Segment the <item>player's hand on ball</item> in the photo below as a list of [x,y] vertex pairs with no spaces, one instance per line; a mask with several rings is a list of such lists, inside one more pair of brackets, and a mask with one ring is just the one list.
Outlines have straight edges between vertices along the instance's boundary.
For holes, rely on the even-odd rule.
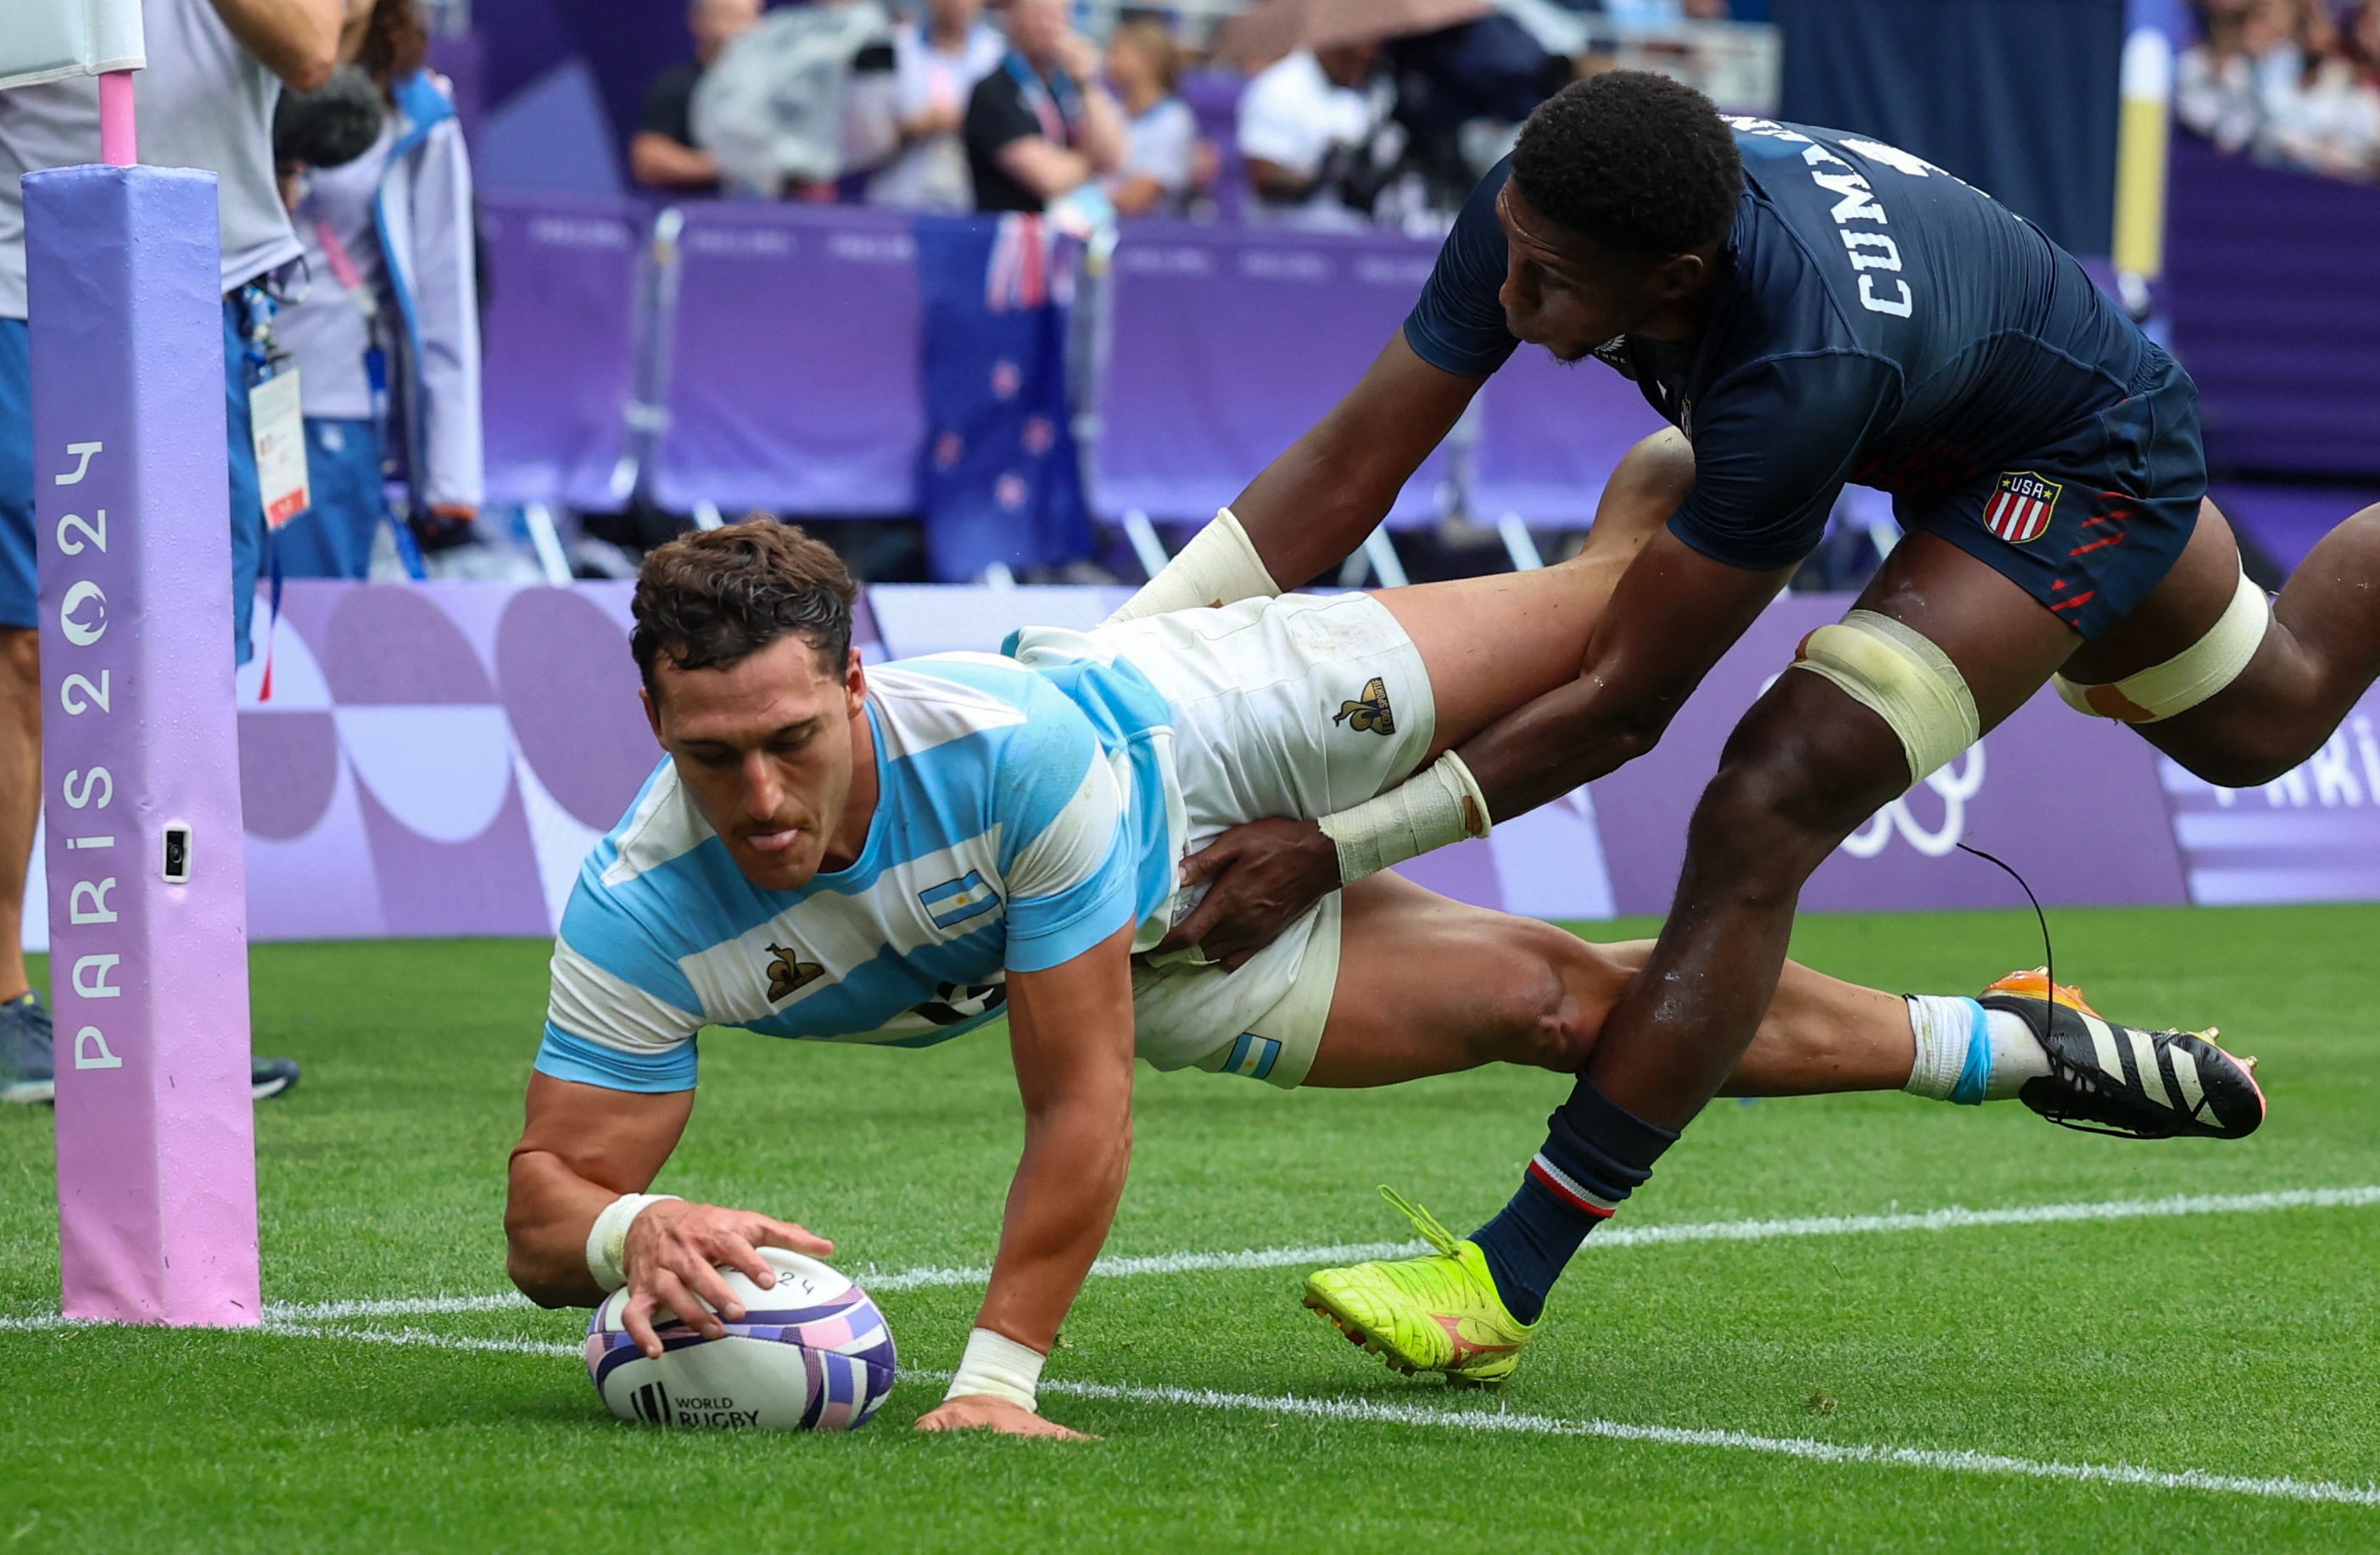
[[1192,912],[1173,927],[1153,954],[1163,954],[1199,945],[1208,959],[1234,970],[1274,941],[1308,908],[1342,884],[1337,847],[1314,821],[1269,819],[1232,827],[1184,862],[1184,885],[1208,883],[1207,894]]
[[832,1244],[794,1224],[748,1211],[678,1200],[662,1200],[643,1209],[630,1225],[621,1262],[632,1297],[622,1317],[625,1329],[648,1356],[659,1358],[664,1348],[653,1327],[656,1313],[674,1314],[711,1340],[724,1337],[722,1318],[739,1320],[745,1310],[718,1272],[722,1265],[739,1270],[763,1290],[774,1286],[777,1275],[756,1249],[770,1245],[821,1258],[832,1255]]
[[1100,1440],[1062,1426],[1007,1400],[978,1394],[948,1400],[916,1421],[916,1430],[933,1432],[971,1429],[983,1429],[1012,1435],[1076,1440]]

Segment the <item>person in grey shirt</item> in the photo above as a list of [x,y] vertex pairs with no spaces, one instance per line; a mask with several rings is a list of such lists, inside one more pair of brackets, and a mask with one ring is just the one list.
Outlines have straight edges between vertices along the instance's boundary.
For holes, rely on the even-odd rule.
[[[272,114],[284,83],[299,91],[321,88],[336,64],[344,28],[365,16],[362,0],[142,0],[147,67],[134,76],[140,155],[148,164],[210,169],[219,177],[236,656],[247,660],[249,614],[265,535],[248,412],[251,350],[271,305],[261,288],[294,275],[301,254],[276,184],[271,141]],[[49,1101],[53,1094],[49,1013],[30,987],[21,954],[23,896],[41,792],[40,704],[29,352],[21,175],[100,161],[97,81],[81,78],[0,92],[0,1101]],[[296,1082],[295,1064],[260,1060],[253,1076],[257,1095],[273,1095]]]
[[476,516],[483,492],[476,252],[468,157],[449,90],[424,64],[427,38],[417,0],[375,0],[357,62],[376,84],[387,109],[381,138],[362,155],[340,165],[308,169],[292,213],[312,279],[303,298],[281,311],[276,334],[300,369],[310,505],[273,536],[274,557],[285,577],[368,577],[378,528],[390,518],[383,457],[390,455],[404,481],[398,518],[460,536]]

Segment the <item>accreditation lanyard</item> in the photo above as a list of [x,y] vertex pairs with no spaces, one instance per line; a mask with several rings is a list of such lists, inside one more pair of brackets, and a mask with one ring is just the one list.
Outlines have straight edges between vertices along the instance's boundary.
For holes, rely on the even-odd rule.
[[378,331],[379,309],[377,299],[348,250],[327,222],[319,220],[313,224],[315,235],[334,277],[352,300],[366,325],[368,342],[364,358],[375,430],[382,433],[382,447],[386,446],[384,434],[388,424],[389,373],[387,357]]
[[1056,145],[1071,147],[1075,143],[1075,132],[1084,113],[1078,85],[1062,70],[1046,82],[1021,55],[1013,51],[1004,59],[1004,67],[1015,81],[1022,100],[1037,117],[1045,138]]

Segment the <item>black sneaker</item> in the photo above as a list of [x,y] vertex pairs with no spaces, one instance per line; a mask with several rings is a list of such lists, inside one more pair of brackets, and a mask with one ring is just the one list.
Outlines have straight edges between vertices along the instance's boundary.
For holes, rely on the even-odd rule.
[[[0,1104],[55,1104],[52,1014],[36,992],[29,992],[0,1006]],[[298,1085],[301,1071],[294,1059],[252,1059],[251,1063],[251,1098],[257,1101],[284,1094]]]
[[2254,1132],[2265,1117],[2266,1101],[2253,1075],[2254,1059],[2239,1060],[2215,1043],[2216,1030],[2199,1033],[2131,1027],[2105,1020],[2084,1002],[2078,989],[2050,985],[2045,971],[2038,969],[2004,978],[1988,988],[1979,1002],[1988,1010],[2005,1010],[2022,1017],[2047,1053],[2052,1072],[2025,1081],[2018,1099],[2050,1122],[2084,1132],[2146,1139],[2181,1137],[2241,1138]]
[[251,1059],[251,1095],[253,1099],[261,1100],[284,1094],[298,1086],[301,1070],[296,1061],[288,1059]]
[[55,1098],[52,1016],[38,994],[31,990],[0,1006],[0,1103],[50,1103]]

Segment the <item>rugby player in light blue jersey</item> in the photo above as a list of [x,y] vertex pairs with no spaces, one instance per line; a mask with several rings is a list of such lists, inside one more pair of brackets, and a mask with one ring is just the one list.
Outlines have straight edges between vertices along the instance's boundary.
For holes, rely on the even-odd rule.
[[[710,1331],[739,1314],[717,1265],[771,1282],[756,1245],[824,1255],[831,1245],[795,1223],[647,1195],[693,1110],[700,1027],[724,1024],[779,1038],[921,1046],[1006,1018],[1027,1128],[988,1292],[950,1397],[919,1424],[1064,1435],[1036,1412],[1038,1369],[1115,1213],[1130,1151],[1133,1058],[1294,1085],[1373,1086],[1504,1060],[1575,1072],[1648,946],[1595,947],[1547,924],[1458,905],[1384,872],[1326,897],[1269,948],[1235,967],[1147,954],[1188,906],[1180,861],[1232,824],[1267,814],[1328,815],[1396,791],[1386,822],[1427,832],[1464,811],[1459,776],[1416,803],[1447,747],[1572,674],[1613,580],[1668,505],[1636,499],[1623,469],[1589,555],[1558,569],[1365,595],[1284,597],[1110,624],[1089,634],[1027,628],[1001,655],[946,654],[864,668],[850,645],[852,582],[830,549],[793,528],[759,522],[681,538],[648,557],[636,596],[634,645],[653,730],[669,758],[584,866],[554,949],[551,1008],[511,1171],[506,1226],[514,1280],[540,1303],[588,1304],[627,1285],[627,1329],[655,1355],[654,1313],[677,1313]],[[2073,1099],[2022,1023],[1969,1001],[1884,995],[1792,966],[1733,1084],[1747,1095],[1900,1087],[1976,1102],[2032,1080]]]

